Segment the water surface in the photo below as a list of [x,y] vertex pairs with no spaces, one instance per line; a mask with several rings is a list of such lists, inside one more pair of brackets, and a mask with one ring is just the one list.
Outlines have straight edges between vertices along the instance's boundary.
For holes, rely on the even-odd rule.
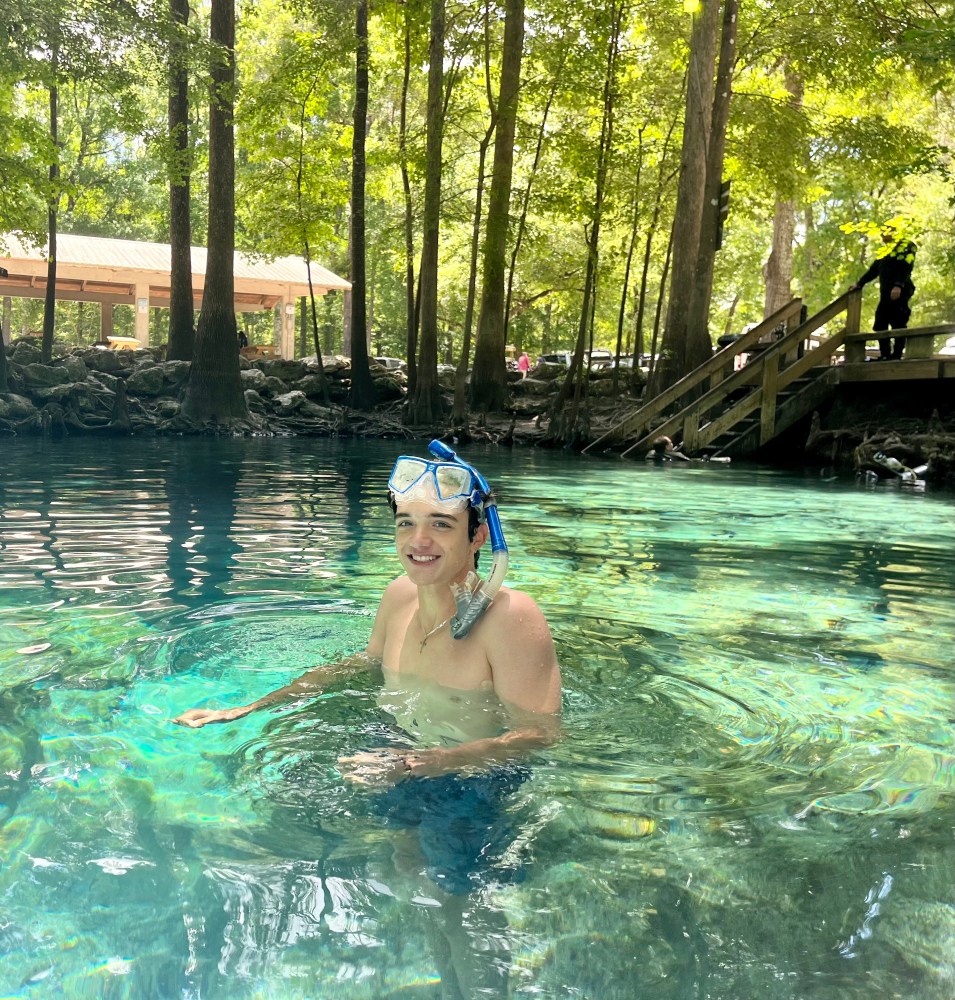
[[[732,466],[654,467],[532,451],[470,449],[469,455],[496,486],[511,555],[508,583],[532,592],[551,621],[565,677],[565,739],[534,761],[533,774],[508,801],[522,878],[477,889],[466,902],[463,930],[476,961],[508,970],[512,996],[547,998],[940,998],[955,994],[952,641],[955,636],[953,509],[948,497]],[[368,998],[441,996],[435,934],[444,901],[398,832],[377,820],[369,791],[342,784],[336,757],[369,745],[386,719],[376,701],[378,679],[366,675],[336,686],[310,705],[192,732],[168,722],[184,707],[243,703],[364,645],[378,596],[396,569],[383,485],[394,454],[422,445],[262,439],[246,441],[3,442],[0,543],[0,995],[23,997]]]

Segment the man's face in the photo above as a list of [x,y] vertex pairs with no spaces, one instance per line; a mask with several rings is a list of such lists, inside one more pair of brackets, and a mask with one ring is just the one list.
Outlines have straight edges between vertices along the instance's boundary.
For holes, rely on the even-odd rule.
[[468,538],[468,509],[464,506],[452,512],[423,500],[399,501],[395,517],[396,547],[400,561],[411,581],[420,586],[447,584],[462,580],[474,566],[474,555],[487,538],[488,528],[480,524],[472,542]]

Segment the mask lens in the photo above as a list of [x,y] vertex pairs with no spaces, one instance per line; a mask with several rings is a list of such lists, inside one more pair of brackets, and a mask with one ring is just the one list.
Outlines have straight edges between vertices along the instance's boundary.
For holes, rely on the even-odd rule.
[[397,460],[389,480],[389,487],[398,494],[406,491],[427,471],[428,463],[422,460],[411,457],[402,457]]
[[435,479],[437,484],[438,494],[441,499],[450,499],[456,497],[469,495],[471,490],[471,477],[469,471],[459,466],[439,464],[435,466]]

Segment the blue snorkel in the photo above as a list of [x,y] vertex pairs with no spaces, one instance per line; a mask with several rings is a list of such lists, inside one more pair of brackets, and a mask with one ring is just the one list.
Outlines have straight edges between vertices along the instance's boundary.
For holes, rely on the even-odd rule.
[[492,566],[487,578],[484,582],[472,571],[464,583],[452,587],[458,612],[451,620],[450,628],[453,639],[465,638],[478,620],[490,605],[502,585],[508,566],[508,551],[496,505],[491,494],[491,488],[483,476],[472,466],[457,456],[455,452],[436,438],[428,446],[431,454],[441,461],[457,464],[468,471],[477,487],[472,494],[471,505],[479,511],[482,520],[488,527],[492,550]]

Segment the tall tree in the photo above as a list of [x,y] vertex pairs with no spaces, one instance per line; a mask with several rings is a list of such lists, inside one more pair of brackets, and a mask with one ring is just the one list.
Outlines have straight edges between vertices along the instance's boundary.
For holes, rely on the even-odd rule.
[[49,131],[53,152],[50,159],[49,170],[47,241],[47,270],[42,333],[42,358],[46,363],[51,360],[54,337],[56,304],[57,244],[57,233],[60,196],[59,179],[60,167],[59,158],[58,123],[59,70],[60,42],[55,36],[50,45],[50,77],[48,86],[49,106]]
[[505,336],[505,296],[506,254],[514,147],[524,34],[524,0],[506,0],[500,90],[498,103],[491,185],[489,194],[483,262],[482,295],[471,387],[471,406],[482,412],[502,410],[506,397]]
[[355,97],[353,121],[350,243],[351,247],[351,325],[352,347],[351,353],[352,379],[349,404],[355,409],[371,409],[378,398],[369,370],[366,295],[366,225],[365,221],[366,143],[369,85],[368,18],[368,0],[356,0],[355,38],[356,42]]
[[719,0],[703,0],[702,11],[694,15],[691,37],[681,160],[676,209],[673,225],[673,255],[667,313],[659,362],[654,366],[648,389],[653,395],[676,381],[688,371],[688,321],[691,289],[694,285],[699,248],[707,170],[707,156],[712,118],[715,67],[721,5]]
[[720,48],[708,146],[706,156],[706,172],[699,241],[694,270],[694,276],[687,313],[687,324],[685,366],[688,371],[704,362],[712,354],[712,342],[708,326],[713,280],[714,259],[717,250],[721,188],[726,141],[726,133],[732,93],[732,76],[735,59],[738,0],[724,0]]
[[206,276],[193,360],[182,406],[182,415],[194,422],[229,426],[249,418],[240,382],[234,296],[235,192],[234,132],[233,114],[235,95],[235,0],[212,0],[210,14],[210,38],[212,50],[210,73],[209,138],[209,225]]
[[432,0],[429,51],[425,193],[423,212],[423,239],[420,272],[419,311],[420,317],[420,338],[416,384],[406,415],[409,423],[425,425],[434,423],[442,414],[442,402],[437,379],[438,309],[438,260],[441,200],[442,151],[444,119],[444,74],[443,70],[445,29],[444,0]]
[[190,200],[191,158],[189,136],[188,51],[186,31],[189,17],[189,0],[169,0],[170,19],[168,120],[169,142],[169,230],[171,253],[169,325],[167,355],[168,360],[192,360],[195,334],[191,247],[192,234]]
[[586,382],[589,366],[584,361],[584,352],[589,342],[592,347],[594,317],[596,302],[600,240],[609,167],[614,139],[615,103],[618,92],[618,63],[624,27],[625,0],[613,0],[610,6],[603,91],[603,103],[594,188],[594,196],[586,242],[587,258],[583,295],[577,330],[577,340],[570,367],[552,406],[549,434],[554,440],[566,444],[574,444],[587,434],[590,414],[586,410]]

